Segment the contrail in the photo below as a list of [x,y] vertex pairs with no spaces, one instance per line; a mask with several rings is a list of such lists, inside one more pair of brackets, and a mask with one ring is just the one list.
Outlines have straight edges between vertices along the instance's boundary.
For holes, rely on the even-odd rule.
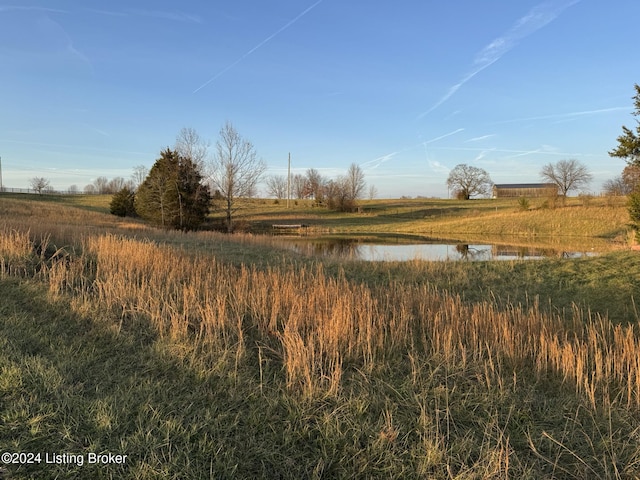
[[503,56],[517,45],[519,41],[534,33],[549,24],[562,14],[566,9],[580,2],[582,0],[564,0],[556,3],[545,2],[533,7],[526,15],[522,17],[506,32],[484,47],[475,57],[471,71],[456,84],[450,87],[446,94],[439,99],[430,109],[420,114],[417,118],[418,121],[430,113],[448,100],[465,84],[478,74],[496,62]]
[[213,82],[228,71],[233,68],[243,60],[250,55],[263,46],[283,31],[290,27],[313,9],[324,0],[319,0],[306,9],[275,32],[263,40],[235,61],[192,92],[194,94]]
[[448,133],[429,140],[427,141],[422,142],[422,144],[426,146],[426,145],[456,134],[461,132],[465,130],[464,128],[459,128],[454,131]]
[[372,160],[366,161],[359,166],[372,170],[377,168],[384,163],[388,161],[393,159],[399,152],[391,152],[391,153],[378,157]]
[[567,113],[552,114],[532,117],[504,120],[490,123],[493,125],[529,121],[559,119],[567,119],[582,116],[597,115],[597,114],[614,112],[619,111],[631,110],[631,107],[611,107],[609,108],[605,108],[592,110],[571,112]]

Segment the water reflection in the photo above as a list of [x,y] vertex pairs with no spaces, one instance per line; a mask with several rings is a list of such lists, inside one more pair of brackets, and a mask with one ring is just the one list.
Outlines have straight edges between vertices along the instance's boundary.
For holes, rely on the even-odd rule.
[[552,257],[575,258],[595,255],[594,252],[565,251],[556,249],[492,244],[471,244],[439,240],[408,244],[369,243],[359,239],[349,238],[320,238],[292,240],[289,244],[291,249],[309,255],[328,256],[345,259],[369,261],[407,261],[417,259],[436,261],[452,260],[475,261],[498,260],[532,260]]

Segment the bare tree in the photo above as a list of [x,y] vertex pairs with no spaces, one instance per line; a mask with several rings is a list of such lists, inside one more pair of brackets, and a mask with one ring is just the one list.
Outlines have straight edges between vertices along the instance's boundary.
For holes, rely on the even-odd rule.
[[181,156],[190,160],[200,169],[203,170],[208,155],[208,151],[210,144],[203,139],[197,132],[195,129],[186,127],[181,129],[176,139],[175,149]]
[[349,168],[347,172],[346,179],[349,198],[353,203],[360,198],[361,198],[364,192],[366,185],[364,178],[364,173],[361,167],[354,163],[352,163]]
[[463,164],[459,164],[451,171],[446,182],[449,188],[455,191],[458,197],[467,200],[476,195],[488,195],[493,184],[492,180],[487,172],[480,168]]
[[295,174],[292,178],[292,186],[291,184],[293,194],[296,199],[301,199],[305,198],[306,192],[306,177],[300,174]]
[[122,177],[115,177],[109,181],[106,187],[108,193],[113,194],[117,193],[125,187],[131,187],[130,182],[126,180]]
[[236,202],[237,198],[247,198],[255,195],[257,185],[266,169],[266,164],[259,158],[252,143],[244,139],[235,129],[231,123],[227,122],[220,130],[220,137],[216,144],[216,152],[210,166],[211,170],[210,179],[213,187],[219,191],[223,199],[228,233],[233,231],[232,218],[233,214],[237,209]]
[[623,169],[622,174],[612,179],[606,181],[603,185],[603,189],[605,194],[613,196],[621,196],[630,194],[640,187],[640,166],[632,164],[629,164]]
[[612,196],[623,196],[632,192],[628,188],[623,179],[621,175],[612,179],[605,181],[603,185],[603,191],[605,195]]
[[49,180],[43,177],[34,177],[30,180],[30,184],[32,188],[37,193],[41,195],[43,191],[47,191],[51,186]]
[[369,200],[372,200],[376,198],[378,194],[377,188],[373,185],[374,184],[370,185],[368,194]]
[[625,167],[622,172],[622,179],[625,185],[628,189],[630,193],[640,188],[640,165],[630,164]]
[[540,173],[541,178],[557,185],[562,196],[566,198],[568,192],[586,186],[590,183],[592,176],[584,165],[573,158],[568,160],[561,160],[555,164],[548,164],[543,167]]
[[272,196],[280,200],[285,198],[287,194],[287,178],[282,175],[273,175],[266,178],[267,193]]
[[319,172],[315,168],[311,168],[306,171],[305,193],[304,197],[313,197],[316,203],[318,204],[322,203],[323,199],[323,192],[325,184],[325,180]]
[[108,190],[108,185],[109,181],[107,177],[101,176],[96,178],[93,182],[93,184],[95,188],[95,193],[102,194],[109,193]]
[[324,184],[324,188],[323,189],[326,206],[331,209],[345,212],[353,210],[355,206],[355,201],[352,197],[351,182],[349,176],[340,176],[335,180],[330,180]]
[[144,165],[139,165],[133,168],[133,172],[131,178],[134,185],[134,189],[137,189],[144,181],[148,175],[149,169]]

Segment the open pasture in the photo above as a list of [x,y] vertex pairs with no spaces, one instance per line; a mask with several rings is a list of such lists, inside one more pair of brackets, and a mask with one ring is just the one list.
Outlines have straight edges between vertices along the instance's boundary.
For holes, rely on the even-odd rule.
[[[596,478],[636,478],[640,473],[640,342],[636,301],[640,294],[640,262],[637,253],[621,248],[627,235],[616,205],[571,205],[578,223],[580,210],[621,250],[586,259],[551,259],[532,262],[343,262],[295,254],[279,246],[280,239],[247,233],[230,236],[213,232],[164,232],[101,213],[99,206],[0,197],[0,273],[1,307],[0,446],[9,451],[99,452],[129,455],[125,465],[9,465],[0,471],[7,478],[74,478],[82,474],[97,478]],[[417,201],[371,203],[364,213],[341,216],[305,206],[288,217],[346,233],[364,231],[367,218],[378,232],[420,233],[420,224],[439,229],[483,216],[487,225],[502,217],[523,217],[539,211],[517,212],[516,203]],[[248,229],[282,218],[274,204],[249,203],[243,214]]]

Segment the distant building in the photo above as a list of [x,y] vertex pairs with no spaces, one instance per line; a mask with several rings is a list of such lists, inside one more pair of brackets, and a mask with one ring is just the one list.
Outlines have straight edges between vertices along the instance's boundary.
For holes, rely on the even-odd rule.
[[524,183],[522,184],[494,184],[493,189],[493,198],[509,198],[526,197],[531,198],[558,195],[558,186],[552,183]]

